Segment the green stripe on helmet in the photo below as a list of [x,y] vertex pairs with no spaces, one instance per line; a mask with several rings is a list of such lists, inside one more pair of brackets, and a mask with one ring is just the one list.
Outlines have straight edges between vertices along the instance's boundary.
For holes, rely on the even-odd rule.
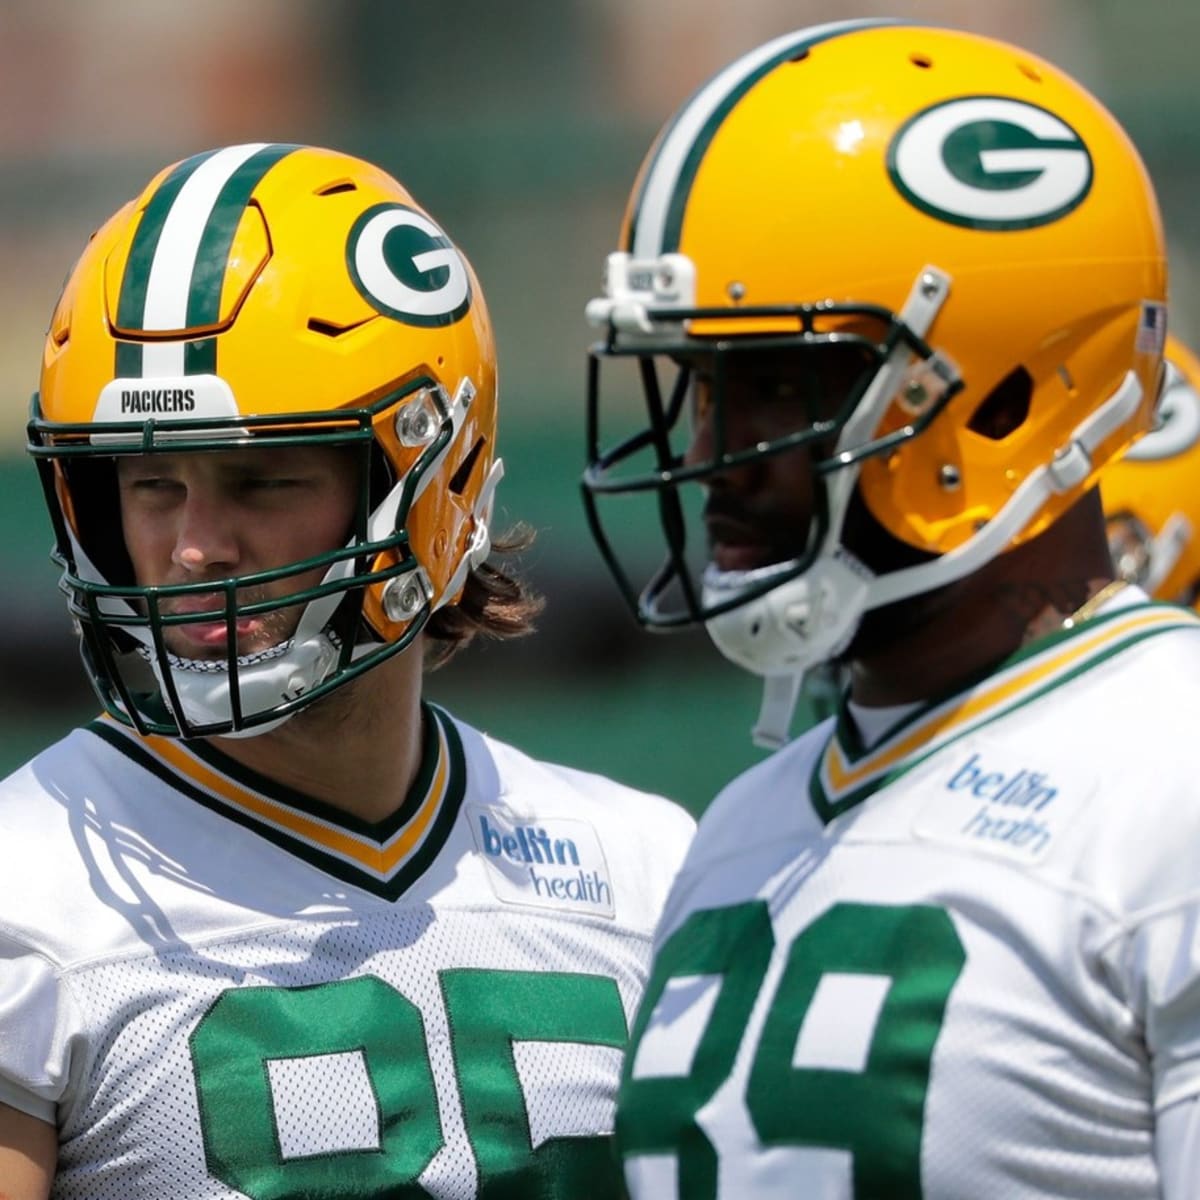
[[145,207],[133,239],[122,282],[117,311],[117,324],[122,329],[142,329],[151,268],[167,218],[181,190],[194,171],[217,152],[209,151],[188,158],[174,168]]
[[276,163],[301,147],[289,144],[271,144],[252,156],[235,171],[222,189],[202,236],[187,305],[187,324],[189,328],[215,324],[220,317],[220,297],[230,251],[236,231],[254,188]]
[[184,355],[184,371],[185,375],[208,374],[215,374],[217,362],[217,337],[211,337],[185,342]]
[[118,341],[116,345],[114,369],[114,378],[136,378],[141,376],[143,360],[142,344],[124,341]]
[[[186,328],[216,324],[220,316],[220,298],[234,236],[254,188],[277,162],[301,147],[290,144],[272,144],[263,147],[244,161],[222,186],[200,236],[192,277],[187,283]],[[134,234],[118,300],[116,321],[121,329],[144,330],[151,273],[161,245],[164,228],[186,184],[203,165],[222,151],[212,150],[188,158],[174,168],[148,202]],[[183,367],[186,374],[215,373],[217,357],[216,337],[184,342]],[[144,344],[131,342],[117,342],[114,367],[116,378],[141,377],[144,369]]]

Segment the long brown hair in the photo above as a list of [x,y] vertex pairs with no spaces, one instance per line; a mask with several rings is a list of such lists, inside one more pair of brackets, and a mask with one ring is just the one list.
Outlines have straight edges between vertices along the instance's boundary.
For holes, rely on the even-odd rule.
[[[501,641],[533,633],[535,619],[544,607],[544,601],[518,574],[502,570],[490,560],[471,571],[458,603],[441,608],[430,617],[424,629],[425,640],[424,663],[427,670],[433,670],[441,666],[478,636]],[[532,543],[536,534],[529,526],[520,523],[492,542],[493,555],[511,555],[526,550]]]

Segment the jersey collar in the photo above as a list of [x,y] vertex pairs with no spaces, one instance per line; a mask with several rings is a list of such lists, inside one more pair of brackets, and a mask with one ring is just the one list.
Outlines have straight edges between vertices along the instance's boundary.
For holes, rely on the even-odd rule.
[[1075,627],[1050,634],[1021,649],[983,679],[951,695],[916,707],[869,749],[863,745],[843,699],[832,733],[815,765],[809,783],[810,800],[825,824],[865,799],[947,745],[1024,706],[1146,638],[1176,629],[1200,627],[1200,617],[1194,611],[1167,604],[1147,602],[1117,607]]
[[424,703],[422,760],[416,779],[396,812],[382,822],[370,823],[276,783],[240,765],[205,742],[141,735],[104,715],[88,727],[124,755],[182,793],[337,878],[387,899],[396,899],[421,874],[443,846],[461,806],[466,786],[465,762],[459,734],[447,713]]

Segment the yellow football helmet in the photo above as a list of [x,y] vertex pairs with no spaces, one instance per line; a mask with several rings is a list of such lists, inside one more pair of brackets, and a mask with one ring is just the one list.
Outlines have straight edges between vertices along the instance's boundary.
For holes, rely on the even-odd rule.
[[[810,28],[778,38],[732,63],[702,86],[665,126],[640,168],[603,294],[587,310],[604,335],[591,354],[585,507],[601,550],[642,623],[656,627],[703,620],[720,648],[737,663],[764,675],[792,675],[846,647],[864,610],[940,587],[1044,529],[1094,483],[1098,470],[1151,423],[1161,373],[1166,291],[1164,241],[1155,195],[1138,154],[1113,116],[1061,70],[1022,50],[981,36],[900,22],[861,20]],[[790,560],[747,572],[718,571],[698,557],[687,531],[701,505],[687,494],[721,473],[805,446],[822,490],[806,543]],[[721,374],[754,353],[828,355],[839,345],[862,364],[838,396],[816,396],[813,416],[782,437],[737,449],[718,431],[706,461],[685,460],[697,363],[713,381],[707,405],[722,419]],[[904,564],[885,568],[858,560],[842,539],[852,500],[910,552]],[[628,564],[645,560],[645,545],[617,546],[627,530],[646,526],[628,512],[636,495],[652,497],[669,547],[666,561],[639,587]],[[634,401],[600,385],[632,362]]]
[[1168,336],[1166,348],[1167,371],[1157,424],[1101,476],[1101,488],[1114,563],[1119,575],[1142,586],[1156,598],[1196,606],[1200,603],[1200,359],[1174,336]]
[[[69,278],[51,321],[27,442],[41,472],[71,611],[80,628],[85,665],[107,711],[145,732],[190,736],[260,732],[409,645],[434,611],[458,601],[469,572],[488,555],[491,499],[502,468],[495,458],[496,376],[494,341],[483,295],[467,259],[397,181],[367,162],[322,148],[249,143],[197,155],[165,169],[93,236]],[[164,601],[214,586],[137,587],[121,538],[115,488],[115,456],[283,444],[356,446],[362,487],[355,529],[346,546],[321,558],[281,567],[273,578],[325,567],[319,587],[285,597],[272,607],[305,605],[295,636],[269,654],[240,659],[232,635],[227,661],[196,663],[171,655],[163,642],[163,626],[186,619],[237,620],[237,589],[261,582],[251,575],[224,583],[225,610],[186,618],[166,612]]]

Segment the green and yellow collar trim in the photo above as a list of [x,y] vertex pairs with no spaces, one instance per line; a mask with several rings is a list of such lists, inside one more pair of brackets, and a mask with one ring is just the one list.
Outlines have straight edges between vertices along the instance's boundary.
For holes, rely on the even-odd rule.
[[400,808],[383,822],[369,823],[276,783],[241,766],[205,742],[188,742],[157,736],[143,736],[106,716],[91,722],[89,729],[139,766],[212,811],[243,826],[338,879],[390,900],[402,894],[424,871],[444,845],[460,809],[466,787],[465,761],[460,738],[450,717],[426,703],[421,767]]
[[820,755],[809,782],[809,796],[817,813],[825,824],[862,801],[950,743],[1013,712],[1146,638],[1177,629],[1200,628],[1200,617],[1194,611],[1167,604],[1147,603],[1123,608],[1045,637],[1022,649],[988,677],[968,689],[926,705],[905,717],[871,750],[864,749],[843,701],[829,741]]

